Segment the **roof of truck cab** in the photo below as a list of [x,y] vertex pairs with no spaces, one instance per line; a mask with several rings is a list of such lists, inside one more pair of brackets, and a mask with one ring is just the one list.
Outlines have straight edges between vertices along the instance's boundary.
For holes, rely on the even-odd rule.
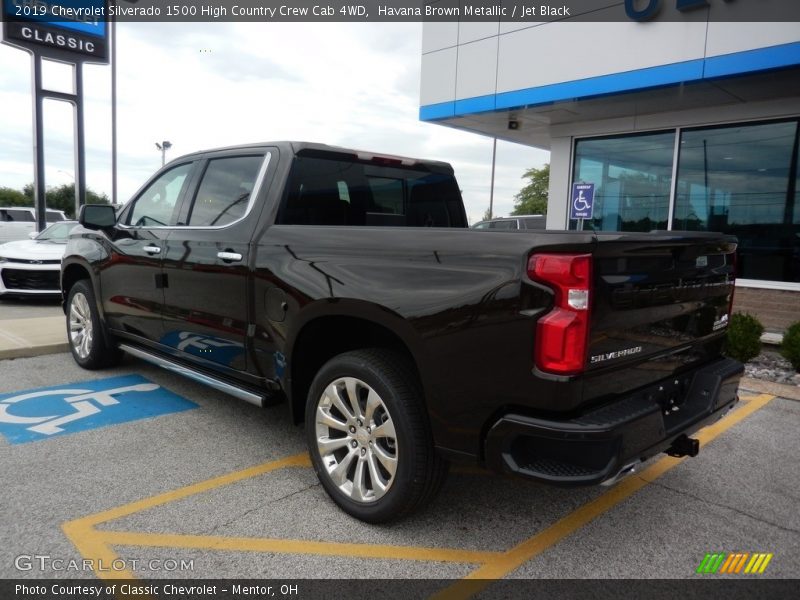
[[321,152],[376,156],[429,164],[452,169],[451,165],[447,162],[397,155],[383,152],[357,149],[330,145],[322,143],[299,141],[271,141],[265,142],[237,145],[207,149],[183,155],[172,160],[171,162],[189,157],[211,153],[240,150],[257,149],[271,146],[296,154],[302,151],[309,150]]

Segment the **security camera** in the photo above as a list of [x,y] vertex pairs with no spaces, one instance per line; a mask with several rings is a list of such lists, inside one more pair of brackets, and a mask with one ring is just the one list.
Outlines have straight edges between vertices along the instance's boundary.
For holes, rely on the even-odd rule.
[[520,126],[520,125],[519,121],[514,118],[510,118],[508,122],[508,129],[511,130],[518,130]]

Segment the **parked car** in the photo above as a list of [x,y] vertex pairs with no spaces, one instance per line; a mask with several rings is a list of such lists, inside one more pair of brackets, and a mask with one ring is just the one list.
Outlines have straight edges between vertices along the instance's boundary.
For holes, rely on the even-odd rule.
[[458,185],[449,164],[304,143],[279,142],[202,152],[175,160],[153,176],[117,216],[110,205],[84,206],[61,267],[67,332],[73,358],[82,368],[95,369],[116,364],[124,351],[258,405],[285,401],[296,423],[304,422],[311,461],[325,490],[345,512],[371,523],[399,518],[427,504],[441,485],[449,461],[481,463],[497,471],[559,485],[611,484],[660,451],[677,456],[696,456],[700,444],[688,436],[722,417],[735,403],[743,365],[720,355],[733,296],[735,238],[716,233],[667,231],[654,233],[520,230],[497,236],[469,229]]
[[10,242],[0,245],[0,296],[27,296],[60,295],[60,267],[70,231],[77,225],[78,221],[60,221],[51,225],[31,239]]
[[[35,232],[36,228],[36,220],[34,207],[22,207],[16,206],[14,207],[0,207],[0,243],[18,240],[28,239],[30,233]],[[65,213],[59,210],[47,209],[45,217],[47,223],[54,223],[67,220]]]
[[491,229],[518,230],[522,229],[533,230],[542,230],[546,229],[546,215],[521,215],[510,217],[502,217],[478,222],[471,227],[475,229]]

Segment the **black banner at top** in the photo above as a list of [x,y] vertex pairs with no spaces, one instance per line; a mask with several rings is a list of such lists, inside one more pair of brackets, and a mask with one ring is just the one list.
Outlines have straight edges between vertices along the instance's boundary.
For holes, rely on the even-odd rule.
[[97,0],[80,3],[75,0],[3,0],[7,8],[13,4],[14,12],[4,11],[4,20],[28,20],[34,11],[39,22],[50,20],[53,27],[66,21],[89,22],[116,20],[122,22],[364,22],[518,22],[534,24],[557,21],[582,22],[637,22],[660,21],[680,22],[691,21],[714,22],[800,22],[800,1],[790,0],[442,0],[110,0],[107,6]]

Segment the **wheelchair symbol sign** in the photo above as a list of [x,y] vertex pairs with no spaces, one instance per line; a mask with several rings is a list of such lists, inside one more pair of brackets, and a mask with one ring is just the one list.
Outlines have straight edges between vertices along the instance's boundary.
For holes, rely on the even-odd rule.
[[593,216],[594,190],[594,184],[580,183],[574,183],[572,187],[570,214],[570,219],[591,219]]
[[196,408],[195,404],[138,375],[132,375],[43,388],[10,394],[0,395],[0,433],[12,444],[23,443],[134,420]]

